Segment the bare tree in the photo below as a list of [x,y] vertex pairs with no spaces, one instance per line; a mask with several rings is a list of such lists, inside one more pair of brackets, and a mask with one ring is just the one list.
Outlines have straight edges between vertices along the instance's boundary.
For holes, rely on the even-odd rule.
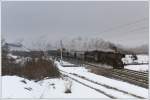
[[77,38],[73,38],[70,40],[63,40],[64,42],[63,41],[64,45],[64,49],[65,48],[68,50],[75,50],[73,51],[77,50],[82,51],[97,50],[106,50],[111,51],[109,50],[116,51],[117,51],[117,46],[114,44],[108,41],[106,41],[101,38],[90,38],[76,37]]

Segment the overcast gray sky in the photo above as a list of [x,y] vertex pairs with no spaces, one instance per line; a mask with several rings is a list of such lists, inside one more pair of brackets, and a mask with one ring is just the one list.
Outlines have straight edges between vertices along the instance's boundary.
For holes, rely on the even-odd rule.
[[148,38],[149,40],[148,34],[149,34],[148,30],[149,28],[148,23],[149,11],[148,2],[144,1],[127,1],[123,2],[119,1],[113,2],[115,1],[108,1],[106,2],[102,1],[92,2],[94,1],[87,2],[75,1],[67,2],[69,1],[63,2],[56,2],[52,1],[44,2],[40,1],[40,2],[33,1],[27,2],[20,2],[14,1],[12,2],[2,2],[2,36],[9,42],[14,42],[21,39],[24,39],[24,42],[28,47],[31,42],[36,41],[43,39],[53,43],[58,40],[63,38],[71,38],[80,36],[83,37],[99,37],[109,41],[127,46],[138,46],[144,44],[148,44]]

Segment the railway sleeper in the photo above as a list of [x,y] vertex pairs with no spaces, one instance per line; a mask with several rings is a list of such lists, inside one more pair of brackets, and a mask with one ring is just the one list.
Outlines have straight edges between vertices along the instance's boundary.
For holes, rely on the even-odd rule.
[[146,88],[148,88],[148,84],[146,83],[142,83],[144,82],[137,81],[133,79],[129,79],[128,77],[122,77],[118,75],[114,74],[112,74],[112,77],[115,78],[119,79],[123,81],[126,81],[133,84]]
[[113,74],[117,75],[121,77],[125,77],[129,79],[130,79],[141,82],[146,83],[148,83],[148,81],[144,79],[132,77],[133,76],[123,75],[125,74],[112,73]]
[[116,71],[116,70],[111,73],[114,73],[124,75],[128,76],[129,77],[133,77],[137,79],[142,79],[148,82],[148,77],[146,77],[139,75],[131,73],[121,72],[123,71]]
[[123,70],[114,69],[114,71],[126,73],[138,75],[139,76],[148,77],[148,74],[139,72],[128,70],[121,69]]

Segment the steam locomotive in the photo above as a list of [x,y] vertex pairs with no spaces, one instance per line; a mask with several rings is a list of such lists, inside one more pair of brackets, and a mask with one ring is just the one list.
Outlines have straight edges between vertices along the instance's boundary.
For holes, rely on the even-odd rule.
[[[124,65],[121,59],[125,57],[125,54],[124,54],[117,52],[107,51],[109,52],[101,51],[93,50],[95,51],[73,51],[67,52],[69,51],[63,51],[62,56],[65,58],[69,58],[73,59],[80,60],[88,62],[92,62],[96,63],[105,64],[111,66],[115,69],[123,69],[124,67]],[[60,51],[49,51],[49,53],[50,55],[60,57],[61,55]]]

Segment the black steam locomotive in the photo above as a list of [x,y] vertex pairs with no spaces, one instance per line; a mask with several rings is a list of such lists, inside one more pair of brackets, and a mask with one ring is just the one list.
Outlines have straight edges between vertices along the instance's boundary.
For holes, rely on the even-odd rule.
[[[124,65],[121,59],[124,57],[125,57],[125,55],[117,52],[110,52],[112,51],[107,52],[103,51],[99,51],[95,50],[96,51],[73,51],[71,52],[63,51],[62,56],[66,58],[68,58],[80,60],[90,62],[92,62],[104,64],[111,66],[115,69],[123,69],[124,67]],[[50,55],[60,57],[61,54],[60,51],[49,51],[49,53]]]
[[116,69],[123,69],[124,67],[124,65],[121,59],[124,57],[125,57],[125,55],[117,52],[111,52],[97,51],[92,51],[90,52],[85,52],[84,57],[85,55],[85,61],[90,61],[99,63],[109,65]]

